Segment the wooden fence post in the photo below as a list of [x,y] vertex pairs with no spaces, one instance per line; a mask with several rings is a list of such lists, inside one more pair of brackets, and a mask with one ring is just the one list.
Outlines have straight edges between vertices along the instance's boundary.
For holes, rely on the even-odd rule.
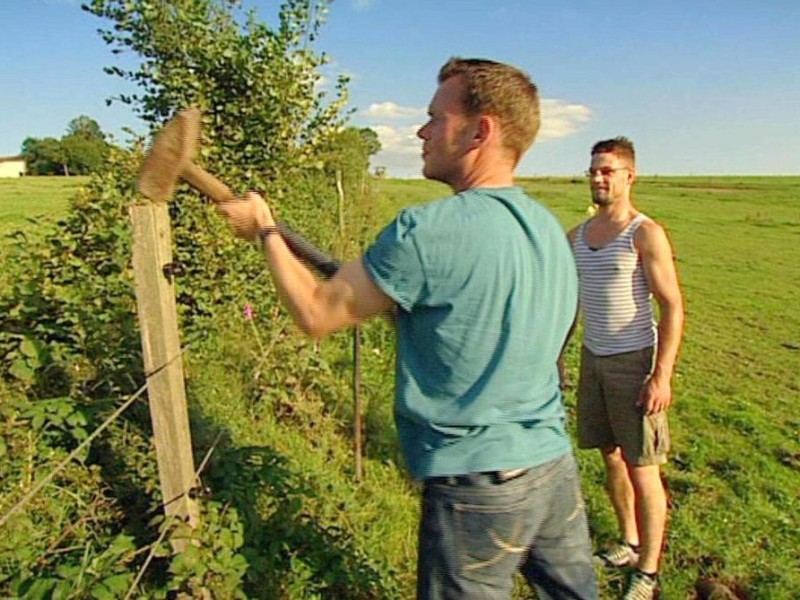
[[339,234],[341,243],[344,244],[345,229],[345,196],[343,186],[341,170],[337,169],[335,173],[335,179],[338,201],[338,212]]
[[[130,211],[133,224],[133,263],[138,316],[140,325],[144,364],[159,473],[166,515],[178,517],[194,528],[198,521],[197,505],[189,494],[195,483],[193,458],[186,400],[172,271],[171,232],[167,205],[162,202],[132,206]],[[181,553],[186,547],[186,540],[174,539],[172,545],[174,550]]]
[[355,464],[355,480],[361,481],[363,474],[363,453],[362,430],[363,426],[362,405],[360,392],[361,384],[361,330],[359,325],[356,325],[353,330],[353,353],[354,357],[353,374],[354,423],[353,421],[354,448]]

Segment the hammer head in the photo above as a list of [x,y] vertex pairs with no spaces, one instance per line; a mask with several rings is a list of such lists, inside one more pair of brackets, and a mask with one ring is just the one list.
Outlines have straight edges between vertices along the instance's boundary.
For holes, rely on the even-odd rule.
[[141,166],[137,183],[138,190],[146,197],[157,202],[167,202],[173,196],[176,185],[185,167],[193,160],[200,130],[200,111],[194,107],[181,111],[166,124],[156,136]]

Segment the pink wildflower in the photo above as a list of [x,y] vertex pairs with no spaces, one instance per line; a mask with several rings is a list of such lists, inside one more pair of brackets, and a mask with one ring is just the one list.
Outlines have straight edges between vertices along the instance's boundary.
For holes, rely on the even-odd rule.
[[254,313],[253,308],[251,304],[247,303],[244,307],[244,318],[246,322],[248,322],[252,321],[254,317]]

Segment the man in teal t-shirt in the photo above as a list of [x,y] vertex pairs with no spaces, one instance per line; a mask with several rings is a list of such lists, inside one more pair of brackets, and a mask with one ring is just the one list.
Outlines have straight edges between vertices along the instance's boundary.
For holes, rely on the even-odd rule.
[[364,257],[364,265],[372,280],[398,304],[397,424],[408,467],[416,478],[525,468],[552,460],[571,451],[566,433],[555,360],[575,315],[577,300],[577,276],[562,227],[548,211],[515,187],[472,188],[441,201],[406,209],[386,228]]
[[405,210],[387,226],[362,258],[345,265],[332,279],[321,283],[288,249],[264,200],[257,194],[218,207],[240,237],[260,239],[279,294],[300,328],[316,338],[388,311],[396,311],[398,341],[396,415],[403,453],[412,475],[424,484],[419,535],[417,596],[422,599],[477,598],[511,598],[514,572],[520,570],[541,598],[598,598],[580,482],[566,430],[556,362],[576,313],[578,277],[563,229],[549,212],[512,184],[517,163],[533,142],[540,125],[538,91],[527,75],[513,67],[487,60],[454,58],[441,68],[438,88],[429,107],[429,120],[417,133],[423,141],[424,176],[450,185],[455,196]]

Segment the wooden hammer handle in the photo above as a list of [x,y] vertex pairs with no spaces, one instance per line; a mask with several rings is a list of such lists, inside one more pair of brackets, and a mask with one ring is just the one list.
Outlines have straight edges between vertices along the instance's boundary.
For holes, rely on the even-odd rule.
[[190,161],[184,168],[180,176],[194,188],[203,193],[216,203],[221,203],[235,200],[236,198],[228,186],[223,183],[217,178],[197,165]]
[[[291,229],[284,222],[278,222],[277,226],[282,237],[293,254],[316,269],[326,277],[332,277],[340,267],[340,263],[318,249],[310,242],[301,235]],[[181,173],[181,177],[194,188],[210,198],[216,203],[221,203],[236,200],[236,196],[232,192],[229,187],[214,176],[192,162],[190,162]]]

